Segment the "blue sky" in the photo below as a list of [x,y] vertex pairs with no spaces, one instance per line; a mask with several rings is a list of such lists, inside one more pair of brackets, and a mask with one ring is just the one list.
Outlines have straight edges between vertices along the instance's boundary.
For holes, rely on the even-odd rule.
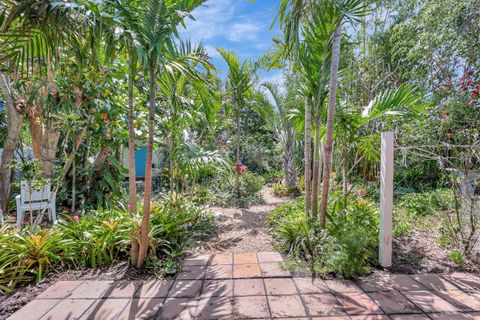
[[[212,58],[214,65],[221,70],[223,75],[227,72],[226,67],[215,48],[220,47],[235,51],[241,59],[257,60],[271,47],[271,38],[280,33],[278,25],[271,29],[270,27],[277,14],[280,0],[257,0],[253,2],[246,0],[208,0],[205,5],[196,9],[193,13],[195,21],[187,21],[187,29],[181,32],[181,38],[189,38],[193,43],[203,42]],[[261,79],[265,81],[281,82],[281,71],[272,71],[267,73],[261,71]]]

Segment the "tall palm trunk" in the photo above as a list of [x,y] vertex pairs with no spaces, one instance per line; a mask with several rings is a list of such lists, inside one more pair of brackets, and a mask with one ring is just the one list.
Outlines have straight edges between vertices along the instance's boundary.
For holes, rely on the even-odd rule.
[[[134,118],[134,79],[135,75],[134,68],[134,49],[130,47],[129,58],[128,101],[128,152],[129,174],[129,210],[131,213],[135,213],[137,208],[137,190],[136,183],[135,160],[135,141]],[[135,230],[132,235],[131,242],[131,261],[132,265],[136,266],[139,254],[139,247],[138,230]]]
[[334,119],[336,106],[336,95],[338,80],[338,71],[340,55],[340,49],[342,29],[341,21],[339,24],[333,36],[333,46],[331,68],[330,73],[329,96],[327,115],[326,142],[324,148],[324,165],[323,170],[322,193],[320,216],[320,224],[323,229],[325,227],[327,206],[328,202],[329,185],[330,179],[332,158],[333,140]]
[[294,155],[295,141],[295,134],[294,129],[288,126],[287,130],[287,134],[286,145],[284,155],[285,177],[285,181],[288,186],[292,191],[296,184],[296,172]]
[[304,151],[305,181],[305,211],[307,218],[310,212],[311,206],[311,102],[309,98],[306,103],[305,112],[305,147]]
[[[344,204],[344,209],[346,209],[347,208],[348,204],[348,157],[348,146],[345,146],[343,151],[342,154],[342,188]],[[346,217],[346,210],[345,211],[345,219]]]
[[135,142],[134,119],[134,92],[133,83],[134,79],[133,64],[133,56],[131,51],[129,57],[129,67],[128,92],[128,148],[129,170],[129,209],[132,213],[136,212],[137,198],[136,180],[135,163]]
[[[240,164],[240,159],[241,161],[240,154],[240,121],[239,116],[238,114],[235,121],[236,127],[236,136],[237,140],[236,149],[236,164]],[[235,172],[235,185],[237,196],[239,199],[241,197],[240,186],[240,174],[239,172]]]
[[173,193],[175,188],[175,170],[174,166],[173,149],[173,133],[171,133],[168,137],[168,153],[169,157],[170,183],[170,192]]
[[149,243],[148,242],[148,231],[150,216],[151,195],[152,181],[152,159],[153,153],[154,133],[156,88],[155,65],[151,60],[148,65],[149,67],[150,85],[149,108],[149,122],[148,131],[147,150],[144,193],[144,202],[143,215],[141,225],[139,250],[139,254],[137,262],[137,268],[142,268],[144,264],[147,255]]
[[313,167],[312,190],[312,216],[317,219],[318,213],[318,193],[319,183],[320,161],[320,118],[318,114],[315,117],[315,125],[314,148],[314,156]]
[[7,128],[8,128],[7,136],[5,140],[0,166],[0,207],[5,213],[8,200],[10,195],[11,177],[12,170],[10,166],[14,156],[14,150],[18,143],[23,120],[23,115],[16,110],[14,104],[13,95],[11,91],[10,82],[9,78],[0,72],[0,88],[2,91],[6,103],[5,107],[6,111]]

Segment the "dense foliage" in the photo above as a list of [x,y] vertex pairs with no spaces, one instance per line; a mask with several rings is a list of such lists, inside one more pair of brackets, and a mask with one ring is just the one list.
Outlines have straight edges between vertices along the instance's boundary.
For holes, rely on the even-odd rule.
[[[39,282],[52,270],[58,271],[65,268],[105,267],[130,257],[130,245],[132,233],[137,232],[140,219],[140,215],[132,215],[124,209],[114,208],[92,211],[87,215],[70,218],[49,229],[39,228],[25,228],[21,230],[3,226],[0,235],[0,292],[7,293],[17,286],[34,280]],[[197,207],[180,195],[174,193],[166,196],[153,204],[149,238],[149,261],[156,261],[153,271],[171,274],[176,272],[185,254],[201,240],[210,237],[214,234],[214,222],[211,214]]]

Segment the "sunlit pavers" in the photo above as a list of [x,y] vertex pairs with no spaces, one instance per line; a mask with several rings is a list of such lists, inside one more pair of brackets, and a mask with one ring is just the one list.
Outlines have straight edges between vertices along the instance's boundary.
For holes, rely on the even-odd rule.
[[293,277],[291,273],[283,268],[281,255],[275,252],[253,253],[221,253],[213,255],[197,255],[186,260],[183,269],[175,279],[167,280],[163,279],[144,281],[59,281],[45,291],[10,318],[23,320],[90,319],[267,319],[372,320],[474,319],[480,320],[480,276],[467,273],[455,273],[448,275],[425,274],[415,275],[392,274],[379,272],[356,281],[333,279],[322,280],[305,277]]

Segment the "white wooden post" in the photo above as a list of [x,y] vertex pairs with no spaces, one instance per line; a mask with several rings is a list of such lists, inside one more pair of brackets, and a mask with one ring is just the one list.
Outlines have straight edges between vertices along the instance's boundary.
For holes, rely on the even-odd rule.
[[392,223],[393,201],[393,181],[394,159],[394,132],[383,132],[381,135],[381,166],[380,201],[380,219],[379,262],[382,267],[390,267],[392,264]]

